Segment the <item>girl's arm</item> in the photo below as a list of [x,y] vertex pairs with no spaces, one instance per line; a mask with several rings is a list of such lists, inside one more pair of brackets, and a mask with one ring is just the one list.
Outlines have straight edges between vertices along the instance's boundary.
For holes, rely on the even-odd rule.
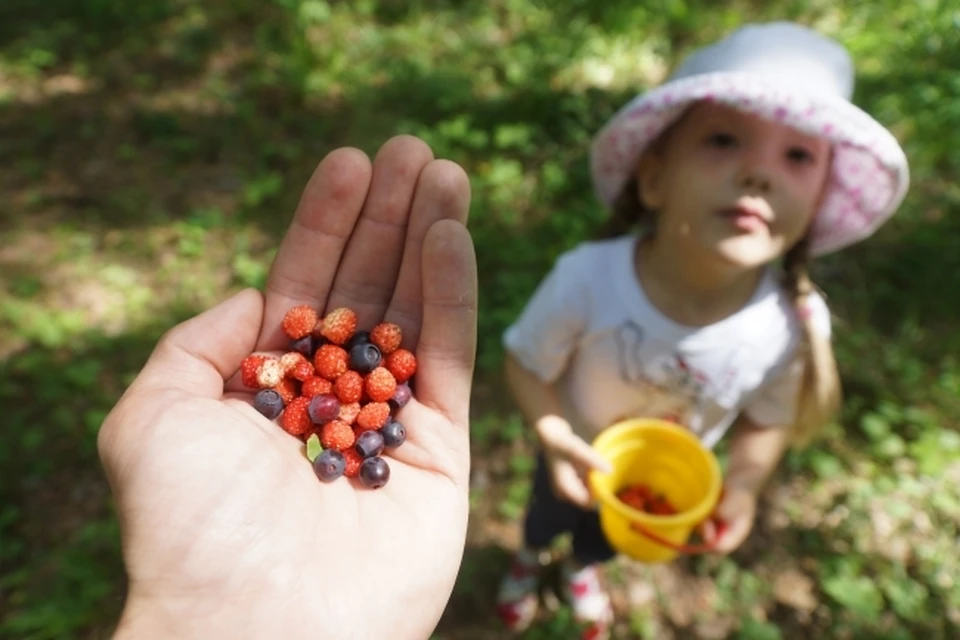
[[728,489],[739,488],[758,496],[776,468],[789,442],[790,431],[789,427],[759,427],[742,415],[734,426],[730,448],[729,460],[725,483]]
[[507,385],[513,399],[528,422],[533,425],[539,438],[543,440],[544,433],[564,431],[572,432],[571,426],[563,416],[561,405],[553,385],[545,384],[535,375],[520,364],[513,355],[507,352],[505,358],[505,374]]

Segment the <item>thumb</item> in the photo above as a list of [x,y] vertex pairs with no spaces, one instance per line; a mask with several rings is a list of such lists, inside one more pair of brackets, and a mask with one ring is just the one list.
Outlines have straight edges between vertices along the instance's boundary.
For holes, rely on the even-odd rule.
[[262,320],[264,307],[262,293],[253,289],[245,289],[210,309],[170,329],[160,340],[132,387],[141,392],[176,389],[201,397],[220,398],[223,393],[224,381],[236,372],[243,358],[253,351]]
[[582,467],[593,469],[606,473],[610,473],[612,469],[611,463],[602,456],[586,441],[570,432],[566,437],[562,438],[555,448],[562,455],[572,462]]

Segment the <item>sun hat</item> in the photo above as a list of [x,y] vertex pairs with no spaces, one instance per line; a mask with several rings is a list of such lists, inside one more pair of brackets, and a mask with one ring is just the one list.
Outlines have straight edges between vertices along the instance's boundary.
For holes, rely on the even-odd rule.
[[645,148],[693,103],[708,99],[828,139],[834,147],[833,164],[822,203],[812,223],[810,249],[813,256],[830,253],[869,237],[893,215],[905,197],[909,183],[908,162],[898,141],[883,125],[851,102],[854,82],[853,64],[847,51],[838,43],[806,27],[788,21],[745,25],[725,38],[690,55],[663,84],[634,98],[616,113],[592,141],[590,163],[595,192],[607,207],[613,204],[632,175]]

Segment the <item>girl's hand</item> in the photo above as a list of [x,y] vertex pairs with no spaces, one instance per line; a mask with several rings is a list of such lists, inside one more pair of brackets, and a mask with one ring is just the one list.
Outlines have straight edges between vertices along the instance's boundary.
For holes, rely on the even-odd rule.
[[544,446],[554,492],[557,497],[585,509],[593,508],[593,499],[586,482],[587,473],[593,469],[605,472],[610,472],[610,465],[590,444],[575,434],[567,421],[553,416],[540,421],[536,429]]
[[757,495],[752,491],[745,488],[733,486],[726,486],[721,500],[713,516],[702,525],[701,534],[705,542],[710,545],[714,545],[716,553],[729,554],[738,548],[746,539],[752,530],[757,508]]

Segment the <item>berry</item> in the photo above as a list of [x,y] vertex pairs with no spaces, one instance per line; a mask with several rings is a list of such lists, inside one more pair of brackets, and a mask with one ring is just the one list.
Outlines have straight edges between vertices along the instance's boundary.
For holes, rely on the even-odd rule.
[[342,346],[349,352],[356,346],[360,344],[366,344],[370,343],[370,331],[356,331],[353,336]]
[[351,427],[342,421],[336,420],[329,421],[322,427],[320,437],[321,443],[325,449],[334,449],[343,452],[352,447],[355,442],[355,435]]
[[261,365],[257,374],[257,382],[260,388],[271,388],[275,387],[280,383],[284,376],[283,370],[279,360],[275,358],[268,358]]
[[367,487],[372,489],[376,489],[386,485],[389,480],[390,474],[390,468],[386,461],[380,457],[376,456],[365,459],[360,466],[359,476],[362,483]]
[[310,334],[317,322],[317,312],[312,308],[306,305],[299,305],[288,310],[281,323],[281,328],[285,335],[293,340],[298,340]]
[[322,325],[319,332],[321,336],[327,339],[334,344],[341,345],[348,341],[353,335],[356,329],[357,323],[357,317],[355,312],[351,309],[344,307],[340,307],[329,312],[322,320]]
[[360,402],[352,402],[354,403],[341,404],[340,411],[338,419],[350,425],[354,424],[361,409]]
[[292,377],[292,374],[297,365],[308,362],[305,357],[300,353],[293,350],[282,355],[279,360],[282,369],[285,376]]
[[308,432],[313,425],[307,413],[307,407],[309,400],[302,397],[298,397],[288,404],[281,416],[280,424],[282,428],[290,434],[299,436]]
[[369,342],[356,345],[349,350],[349,365],[351,369],[365,375],[379,366],[382,360],[382,355],[379,348],[375,345]]
[[342,454],[345,460],[345,470],[344,475],[350,478],[356,478],[359,474],[361,465],[364,460],[356,451],[353,447],[343,450]]
[[301,382],[315,376],[315,370],[312,364],[308,361],[305,360],[297,364],[289,375],[292,378]]
[[308,401],[308,411],[311,421],[317,424],[324,424],[336,419],[339,415],[340,411],[340,403],[336,396],[331,394],[322,394],[314,397]]
[[283,378],[280,383],[273,387],[272,389],[278,393],[285,404],[288,404],[299,395],[298,390],[298,385],[296,381],[290,378]]
[[362,376],[357,371],[348,370],[338,377],[334,385],[334,392],[341,403],[347,404],[357,402],[361,400],[364,389],[364,382]]
[[318,376],[313,376],[303,381],[301,392],[304,397],[312,398],[319,395],[332,393],[333,385],[329,380]]
[[393,409],[399,409],[406,405],[410,400],[412,396],[412,392],[407,382],[405,382],[397,385],[393,397],[388,402]]
[[343,455],[339,451],[332,449],[326,449],[313,461],[313,467],[316,474],[321,481],[326,482],[331,482],[343,475],[346,467],[346,461]]
[[300,353],[309,359],[312,359],[316,346],[316,340],[311,336],[309,335],[297,340],[291,340],[289,346],[290,350]]
[[378,367],[368,374],[365,379],[365,391],[372,402],[386,402],[392,398],[396,389],[397,381],[389,371],[383,367]]
[[406,439],[406,430],[404,425],[395,419],[391,418],[381,427],[380,431],[385,447],[392,448],[398,447],[404,443]]
[[327,344],[318,348],[314,356],[314,365],[318,374],[328,380],[333,381],[348,369],[348,354],[342,347],[331,344]]
[[370,331],[370,341],[376,345],[384,355],[388,354],[399,348],[402,341],[402,332],[399,326],[393,323],[384,322],[377,325]]
[[383,451],[384,445],[384,439],[378,431],[373,430],[363,431],[356,436],[355,449],[362,457],[367,458],[378,455]]
[[260,368],[266,359],[265,355],[248,355],[241,363],[240,368],[242,384],[246,387],[254,389],[260,388],[257,378]]
[[415,374],[417,367],[417,361],[413,353],[406,349],[400,348],[391,353],[386,357],[384,365],[394,377],[398,383],[404,382],[408,380]]
[[384,402],[371,402],[362,407],[356,419],[356,425],[359,430],[374,430],[378,429],[384,425],[390,416],[390,409],[388,404]]
[[264,389],[257,392],[254,398],[254,408],[269,420],[275,419],[283,410],[284,406],[284,402],[280,395],[277,391],[269,389]]

